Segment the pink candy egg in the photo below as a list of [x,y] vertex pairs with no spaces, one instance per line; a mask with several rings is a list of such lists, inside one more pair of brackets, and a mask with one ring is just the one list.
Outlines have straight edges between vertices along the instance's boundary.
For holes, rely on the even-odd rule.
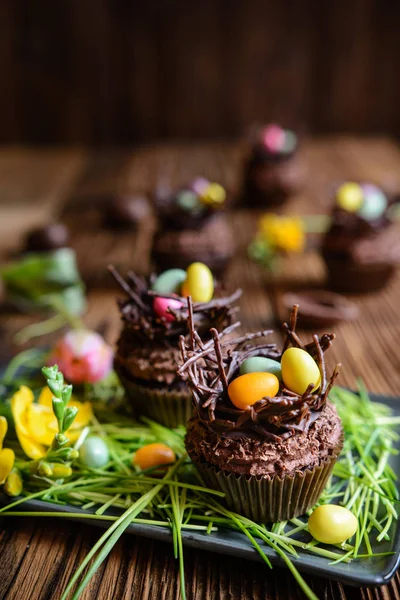
[[181,301],[173,299],[161,297],[158,296],[154,298],[153,305],[153,309],[158,316],[165,319],[170,322],[174,320],[173,315],[168,311],[168,307],[173,310],[179,310],[183,305]]
[[277,125],[272,124],[265,128],[262,134],[262,138],[265,145],[270,151],[274,152],[279,151],[283,148],[285,141],[285,133],[283,129]]

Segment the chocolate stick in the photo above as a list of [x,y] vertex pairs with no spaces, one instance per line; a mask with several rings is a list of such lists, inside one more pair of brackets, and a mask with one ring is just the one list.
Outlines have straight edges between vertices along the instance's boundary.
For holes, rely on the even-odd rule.
[[325,365],[324,354],[320,345],[319,338],[317,334],[314,334],[313,337],[317,351],[317,356],[318,364],[321,375],[321,392],[324,392],[326,387],[326,369]]
[[215,353],[217,358],[218,367],[220,375],[221,381],[226,392],[229,386],[227,379],[224,367],[221,349],[221,343],[216,329],[212,328],[210,331],[212,335],[214,342]]
[[191,296],[187,296],[188,314],[188,324],[190,336],[190,340],[191,350],[194,351],[195,349],[195,336],[194,331],[193,312],[193,308]]

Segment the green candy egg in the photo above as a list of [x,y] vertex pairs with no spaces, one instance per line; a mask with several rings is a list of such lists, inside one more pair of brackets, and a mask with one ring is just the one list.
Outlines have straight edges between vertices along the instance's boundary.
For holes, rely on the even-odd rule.
[[283,152],[288,153],[292,152],[295,150],[297,143],[297,137],[295,133],[289,130],[285,130],[284,140],[283,147]]
[[170,269],[165,271],[159,275],[152,286],[152,290],[160,294],[174,294],[172,293],[180,294],[180,289],[182,285],[186,278],[186,273],[184,270],[175,268],[176,269]]
[[176,202],[180,208],[189,212],[195,213],[200,212],[204,209],[199,197],[196,193],[190,190],[181,190],[176,196]]
[[97,436],[89,436],[83,443],[79,450],[79,459],[84,465],[90,468],[99,468],[105,466],[109,460],[109,450],[107,445],[101,437]]
[[269,358],[259,356],[261,357],[252,357],[244,360],[240,367],[240,375],[256,372],[266,372],[274,374],[280,382],[282,380],[281,371],[281,365],[279,362]]

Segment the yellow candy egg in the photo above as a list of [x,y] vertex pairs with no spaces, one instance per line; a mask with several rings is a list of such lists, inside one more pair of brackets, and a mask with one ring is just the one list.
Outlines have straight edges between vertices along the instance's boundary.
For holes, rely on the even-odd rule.
[[279,381],[277,377],[271,373],[263,372],[254,372],[239,376],[230,383],[228,387],[228,394],[231,401],[238,409],[245,410],[260,400],[265,397],[275,397],[279,389]]
[[363,191],[360,185],[356,183],[352,182],[347,182],[342,185],[338,190],[336,196],[338,206],[345,210],[349,212],[355,212],[360,209],[363,203],[364,199],[363,195]]
[[204,191],[201,197],[202,202],[206,204],[213,205],[220,205],[224,203],[226,198],[226,193],[224,188],[220,184],[216,183],[210,183]]
[[303,394],[311,383],[314,384],[313,392],[319,387],[321,379],[320,372],[317,364],[308,352],[299,348],[292,348],[286,350],[282,355],[281,364],[282,378],[286,388],[298,394]]
[[190,296],[194,302],[207,302],[212,299],[214,292],[214,281],[213,276],[209,268],[205,264],[198,262],[194,262],[186,270],[187,276],[185,281],[182,286],[181,293],[183,297]]
[[308,527],[309,531],[314,538],[320,542],[327,544],[341,544],[354,535],[357,530],[358,522],[354,514],[346,508],[336,505],[326,504],[328,505],[322,505],[316,508],[311,515],[308,522]]

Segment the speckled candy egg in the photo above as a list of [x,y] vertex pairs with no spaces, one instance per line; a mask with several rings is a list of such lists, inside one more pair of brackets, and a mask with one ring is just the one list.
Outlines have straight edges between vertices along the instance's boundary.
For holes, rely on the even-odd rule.
[[207,302],[211,300],[214,293],[214,281],[212,273],[208,267],[204,264],[199,262],[195,262],[188,267],[186,272],[187,276],[182,288],[182,296],[190,296],[194,302]]
[[319,387],[321,378],[319,369],[317,364],[310,354],[304,350],[292,347],[288,349],[283,353],[281,361],[282,375],[283,382],[288,389],[298,394],[303,394],[311,383],[314,384],[313,392]]
[[265,397],[275,397],[279,389],[279,382],[277,377],[271,373],[257,372],[253,372],[242,375],[233,380],[228,387],[228,394],[231,401],[237,409],[245,410],[260,400]]
[[174,294],[172,293],[180,294],[181,287],[186,278],[186,272],[182,269],[169,269],[160,274],[154,282],[151,289],[161,295],[166,294]]
[[265,357],[258,356],[245,359],[240,366],[240,375],[256,372],[266,372],[274,374],[280,381],[282,380],[281,369],[281,365],[278,361]]

